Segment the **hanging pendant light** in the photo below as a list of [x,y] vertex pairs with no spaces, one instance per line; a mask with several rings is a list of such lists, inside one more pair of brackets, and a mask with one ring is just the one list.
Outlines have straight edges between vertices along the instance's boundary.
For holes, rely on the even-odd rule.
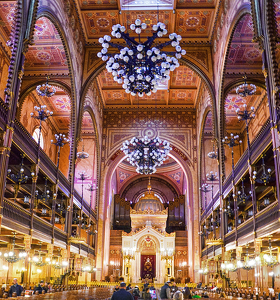
[[157,137],[153,139],[149,139],[146,135],[145,137],[141,139],[134,137],[130,141],[125,141],[121,150],[128,156],[127,159],[132,166],[136,166],[136,172],[142,174],[149,175],[147,174],[152,174],[156,172],[156,167],[162,165],[166,158],[172,148],[170,146],[169,142],[165,141],[166,140],[162,141]]
[[[145,42],[141,42],[140,37],[141,32],[146,29],[147,25],[137,18],[134,24],[130,24],[130,29],[139,35],[139,43],[125,31],[126,27],[119,24],[112,26],[112,36],[118,39],[122,38],[125,41],[126,47],[111,42],[111,37],[106,35],[98,40],[102,45],[102,50],[96,55],[107,63],[106,69],[112,74],[115,81],[122,85],[126,92],[133,96],[137,95],[142,98],[144,94],[150,96],[151,92],[155,93],[162,82],[170,79],[170,72],[175,70],[179,65],[178,59],[187,52],[181,48],[179,44],[182,37],[174,33],[169,35],[169,41],[161,44],[155,42],[155,38],[162,37],[167,34],[166,25],[160,22],[152,27],[154,32],[152,36],[148,37]],[[170,45],[175,48],[173,52],[160,51]],[[110,46],[119,50],[119,53],[107,53]]]
[[56,89],[53,86],[49,85],[48,80],[49,80],[49,76],[47,76],[47,79],[45,84],[39,85],[36,87],[36,90],[39,96],[46,97],[51,97],[56,93]]
[[254,94],[256,91],[256,86],[253,84],[248,84],[247,81],[247,77],[246,75],[242,78],[244,79],[244,83],[240,85],[236,88],[236,92],[239,96],[244,97],[250,96]]

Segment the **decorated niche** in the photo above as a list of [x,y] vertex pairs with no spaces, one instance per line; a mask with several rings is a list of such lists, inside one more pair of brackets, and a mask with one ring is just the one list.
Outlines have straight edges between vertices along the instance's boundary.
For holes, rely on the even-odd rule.
[[144,254],[155,254],[156,252],[156,243],[154,239],[151,236],[147,235],[141,242],[139,248],[141,253]]

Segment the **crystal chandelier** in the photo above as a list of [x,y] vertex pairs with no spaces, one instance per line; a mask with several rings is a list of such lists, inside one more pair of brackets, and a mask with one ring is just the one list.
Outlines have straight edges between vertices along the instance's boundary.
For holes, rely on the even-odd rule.
[[[162,37],[168,33],[163,23],[159,22],[151,28],[155,31],[152,36],[148,37],[145,42],[141,42],[140,37],[141,31],[146,29],[147,25],[137,18],[134,24],[130,24],[130,29],[139,35],[139,41],[125,33],[126,27],[119,24],[112,26],[112,36],[118,39],[122,38],[125,41],[126,47],[111,42],[111,37],[106,35],[98,40],[102,45],[103,49],[96,55],[104,61],[108,60],[106,68],[113,76],[115,81],[122,85],[126,92],[133,96],[137,95],[141,97],[145,94],[149,96],[157,91],[159,85],[162,81],[170,79],[170,71],[174,71],[179,65],[178,59],[180,59],[181,55],[185,55],[186,51],[181,48],[179,44],[182,37],[174,33],[169,35],[169,41],[161,44],[155,42],[155,38]],[[175,48],[174,52],[160,51],[165,47],[170,45]],[[118,54],[112,53],[108,53],[109,46],[116,48],[120,51]]]
[[125,140],[121,149],[128,157],[127,159],[132,166],[136,166],[136,172],[147,175],[152,174],[156,172],[156,167],[161,165],[165,160],[168,154],[172,149],[168,141],[162,141],[157,137],[153,139],[149,139],[146,135],[144,138],[140,139],[133,137],[130,142]]
[[279,263],[277,257],[278,256],[273,255],[272,252],[271,238],[269,238],[269,254],[264,254],[263,256],[264,264],[270,267],[272,267],[277,264]]
[[14,232],[12,240],[12,247],[10,251],[6,253],[4,253],[4,259],[9,263],[15,263],[22,259],[24,259],[27,255],[27,253],[25,252],[20,252],[18,256],[16,255],[14,250],[15,246],[15,235],[16,233]]

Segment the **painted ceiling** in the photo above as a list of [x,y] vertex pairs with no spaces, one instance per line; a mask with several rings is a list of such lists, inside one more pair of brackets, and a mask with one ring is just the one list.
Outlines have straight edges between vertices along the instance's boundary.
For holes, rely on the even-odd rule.
[[[119,23],[127,27],[138,18],[147,24],[147,29],[142,32],[141,37],[152,35],[151,26],[155,24],[159,21],[165,23],[167,28],[168,32],[175,32],[182,35],[182,37],[191,40],[200,40],[209,41],[211,37],[218,0],[213,0],[126,0],[77,0],[78,11],[87,43],[93,43],[106,34],[110,34],[112,26]],[[129,32],[131,35],[136,33]]]
[[11,32],[13,19],[14,19],[14,13],[16,5],[16,1],[1,1],[0,4],[0,32],[4,37],[6,41],[8,40]]
[[190,107],[194,107],[196,102],[201,81],[200,77],[191,69],[185,66],[181,66],[171,73],[171,78],[169,82],[163,83],[163,89],[158,91],[150,96],[139,97],[137,96],[132,96],[124,91],[121,84],[116,83],[113,79],[112,75],[106,70],[102,71],[98,77],[98,83],[100,88],[103,101],[105,107],[112,106],[128,107],[149,106],[180,107],[185,106]]
[[262,74],[262,59],[261,52],[257,43],[253,43],[252,40],[254,36],[253,23],[251,15],[247,13],[239,22],[235,30],[232,40],[228,56],[226,71],[227,74],[240,73],[240,70],[244,70],[244,67],[246,67],[246,71],[249,75],[251,73],[258,74]]
[[30,46],[28,51],[26,55],[25,68],[25,75],[44,74],[52,74],[55,70],[55,74],[69,74],[66,56],[63,45],[61,39],[57,30],[50,20],[46,17],[42,17],[37,20],[35,25],[34,40],[34,44]]
[[246,104],[248,108],[253,107],[257,109],[261,102],[264,96],[264,90],[258,87],[257,86],[257,90],[255,94],[244,98],[237,95],[235,89],[231,90],[231,91],[227,96],[225,100],[225,113],[226,117],[225,119],[226,125],[226,129],[228,129],[240,131],[242,128],[244,124],[244,122],[239,122],[238,118],[237,117],[236,110],[239,108],[241,111],[244,110],[244,104]]
[[[182,194],[182,189],[184,182],[184,173],[182,169],[178,163],[172,158],[171,157],[167,157],[167,158],[161,167],[157,167],[157,171],[155,175],[159,176],[163,176],[167,177],[170,182],[179,189]],[[118,192],[122,189],[124,185],[125,185],[133,178],[139,177],[139,174],[135,171],[135,167],[131,166],[126,160],[123,160],[116,169],[117,180]]]
[[69,130],[70,118],[70,112],[71,108],[70,99],[68,95],[64,90],[58,87],[55,87],[56,91],[55,95],[49,98],[43,97],[39,97],[36,91],[31,92],[33,95],[37,100],[40,105],[46,105],[48,110],[53,112],[52,118],[48,118],[54,127],[57,133],[58,132],[66,132],[66,134]]
[[83,116],[82,123],[82,134],[93,134],[94,132],[94,127],[92,119],[89,113],[87,112],[85,112]]

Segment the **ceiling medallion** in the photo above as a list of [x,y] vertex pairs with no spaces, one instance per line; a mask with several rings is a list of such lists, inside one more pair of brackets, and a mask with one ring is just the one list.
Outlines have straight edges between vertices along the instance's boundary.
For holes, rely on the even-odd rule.
[[149,175],[147,174],[152,174],[156,172],[156,167],[161,165],[165,161],[168,154],[172,149],[168,141],[162,141],[157,137],[153,139],[149,139],[146,135],[144,138],[140,139],[133,137],[129,143],[129,141],[125,141],[121,150],[128,156],[127,159],[132,166],[136,166],[136,172],[142,174]]
[[[155,93],[162,81],[170,79],[170,71],[174,71],[179,65],[178,59],[180,59],[181,55],[185,55],[186,51],[180,47],[179,42],[183,38],[175,33],[169,35],[170,40],[164,43],[154,43],[156,38],[161,37],[167,34],[166,25],[160,22],[152,27],[154,32],[152,36],[148,37],[145,42],[141,42],[140,37],[141,31],[146,29],[147,25],[145,22],[141,24],[141,20],[136,19],[134,24],[130,24],[130,29],[140,36],[138,43],[134,37],[130,37],[128,33],[125,33],[126,27],[119,24],[113,26],[111,35],[119,40],[121,38],[125,41],[126,47],[111,42],[111,37],[106,35],[98,40],[102,45],[103,49],[96,55],[104,61],[108,60],[106,68],[113,76],[115,81],[122,85],[126,92],[133,96],[137,95],[142,98],[145,94],[149,96],[151,92]],[[121,52],[117,53],[108,53],[109,46],[116,48]],[[172,52],[160,51],[170,45],[176,49]]]

